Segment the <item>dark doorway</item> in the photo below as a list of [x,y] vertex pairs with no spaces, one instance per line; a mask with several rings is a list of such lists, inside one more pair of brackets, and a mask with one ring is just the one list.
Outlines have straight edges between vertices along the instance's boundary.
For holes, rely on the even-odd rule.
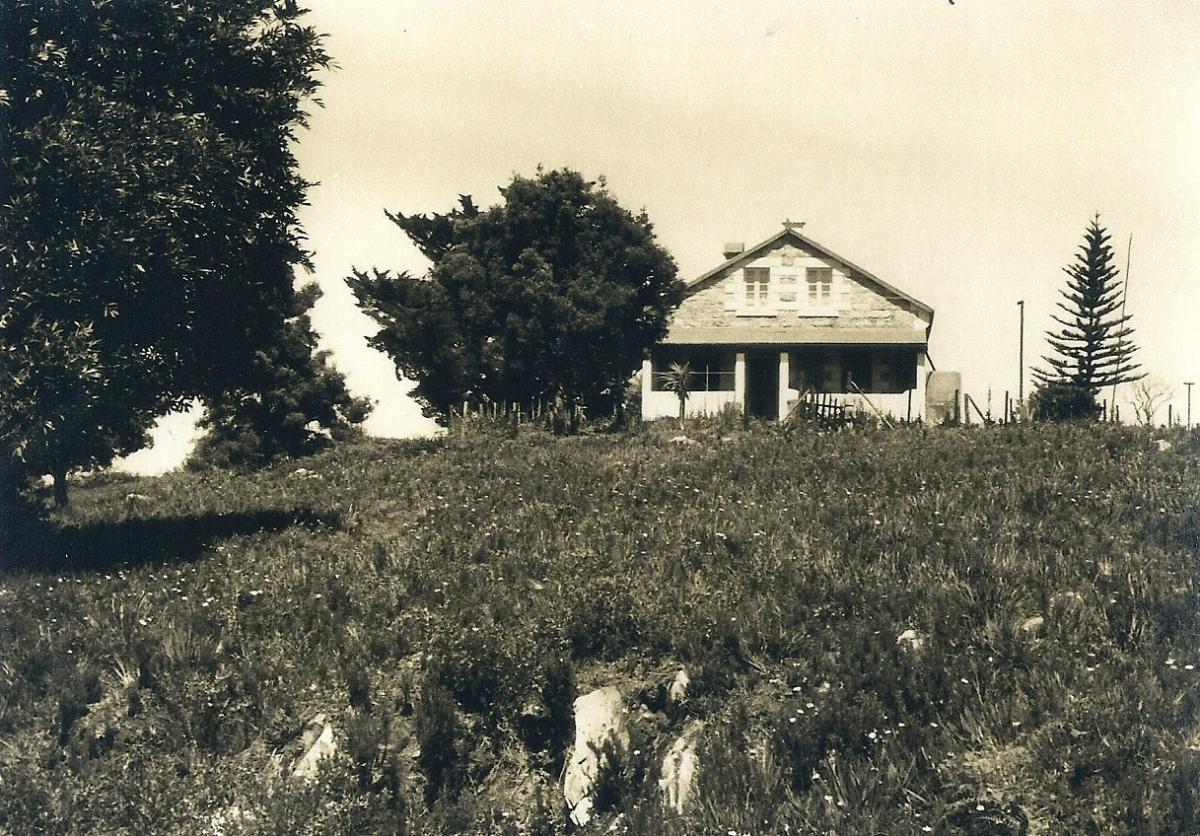
[[750,355],[746,357],[746,411],[749,416],[774,420],[778,418],[779,378],[779,355]]

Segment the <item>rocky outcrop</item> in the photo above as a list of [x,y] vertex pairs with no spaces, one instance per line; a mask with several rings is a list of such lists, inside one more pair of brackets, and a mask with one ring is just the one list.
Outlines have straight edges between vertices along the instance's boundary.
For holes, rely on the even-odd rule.
[[693,720],[685,729],[682,735],[674,741],[668,750],[663,762],[659,787],[664,799],[664,803],[677,814],[682,814],[693,801],[697,775],[700,765],[698,754],[699,739],[704,726],[700,720]]
[[563,785],[563,793],[572,822],[581,826],[591,820],[595,789],[604,764],[602,758],[606,745],[623,751],[629,748],[629,736],[626,707],[620,689],[607,685],[574,700],[575,737],[574,745],[567,757]]
[[322,760],[336,753],[337,749],[332,725],[327,724],[325,713],[318,713],[307,725],[303,734],[303,752],[293,765],[292,778],[310,780],[316,776],[319,765]]

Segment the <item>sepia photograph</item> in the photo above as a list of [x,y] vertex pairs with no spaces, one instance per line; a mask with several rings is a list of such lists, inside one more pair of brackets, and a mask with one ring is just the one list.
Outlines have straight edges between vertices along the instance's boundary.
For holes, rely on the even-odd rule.
[[605,0],[0,0],[0,836],[289,836],[293,834],[765,836],[1169,836],[1200,833],[1200,429],[1200,144],[1200,4],[1194,0]]

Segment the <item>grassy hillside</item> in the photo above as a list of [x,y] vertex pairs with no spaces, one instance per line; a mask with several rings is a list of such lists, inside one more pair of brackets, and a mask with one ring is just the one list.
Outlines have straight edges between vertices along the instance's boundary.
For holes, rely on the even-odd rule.
[[[31,542],[0,580],[0,833],[556,832],[564,821],[559,780],[575,696],[602,685],[619,685],[637,719],[633,744],[608,771],[592,833],[616,827],[643,833],[1017,833],[1160,833],[1189,832],[1200,820],[1200,601],[1195,584],[1200,547],[1200,435],[1174,434],[1172,450],[1158,450],[1147,433],[1123,428],[1034,426],[971,430],[844,432],[691,429],[698,444],[670,443],[671,431],[561,439],[487,436],[422,443],[364,442],[254,475],[174,474],[154,480],[100,475],[78,488],[53,540]],[[655,781],[665,748],[694,719],[704,720],[696,803],[681,818],[663,809]],[[289,777],[306,722],[321,712],[333,726],[338,750],[311,783]],[[692,680],[682,705],[666,700],[666,686],[682,665]]]

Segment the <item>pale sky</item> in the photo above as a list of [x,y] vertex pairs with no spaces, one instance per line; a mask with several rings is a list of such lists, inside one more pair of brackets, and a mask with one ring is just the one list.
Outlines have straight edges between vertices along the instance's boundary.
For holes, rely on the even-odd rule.
[[391,362],[366,348],[363,335],[373,331],[342,281],[353,266],[425,271],[426,263],[382,211],[447,211],[462,193],[490,206],[514,173],[531,175],[539,163],[607,177],[610,191],[629,209],[645,208],[685,280],[718,264],[724,241],[756,242],[773,234],[785,218],[807,222],[804,233],[936,309],[929,352],[937,368],[961,371],[965,389],[982,404],[990,386],[996,408],[1017,386],[1017,300],[1026,299],[1026,366],[1041,358],[1050,312],[1090,217],[1099,210],[1124,276],[1127,240],[1133,236],[1128,303],[1144,368],[1176,389],[1176,409],[1183,408],[1183,381],[1200,379],[1200,4],[1193,2],[845,2],[707,3],[393,2],[389,0],[309,0],[311,15],[339,69],[323,74],[322,101],[296,147],[302,175],[318,182],[302,215],[324,297],[314,322],[354,390],[380,401],[367,429],[376,435],[407,436],[433,430],[395,379]]

